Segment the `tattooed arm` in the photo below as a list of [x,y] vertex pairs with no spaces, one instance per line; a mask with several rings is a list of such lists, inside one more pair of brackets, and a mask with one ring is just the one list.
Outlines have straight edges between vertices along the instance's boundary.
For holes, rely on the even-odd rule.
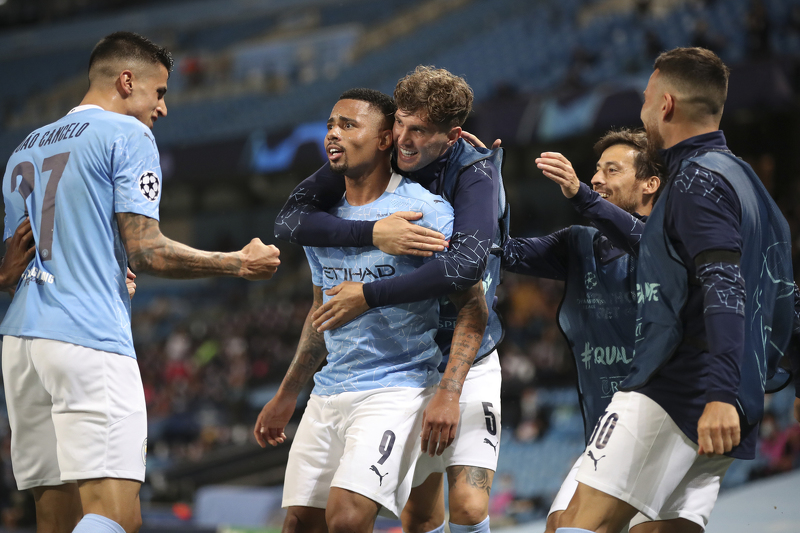
[[13,296],[19,279],[27,268],[35,253],[35,245],[32,233],[30,221],[26,218],[19,226],[11,237],[6,240],[6,254],[2,259],[0,266],[0,290],[9,292]]
[[167,238],[161,233],[158,220],[134,213],[117,213],[118,226],[130,263],[134,270],[145,272],[162,277],[187,279],[204,277],[227,276],[242,277],[249,280],[268,279],[275,273],[279,264],[279,250],[271,245],[265,245],[257,237],[240,251],[227,253],[201,251]]
[[468,290],[452,294],[448,296],[459,309],[451,345],[450,355],[438,389],[423,413],[422,450],[430,455],[441,455],[454,439],[460,415],[459,401],[465,379],[480,348],[488,318],[488,310],[483,291],[483,285],[481,281]]
[[327,354],[323,333],[318,332],[312,325],[312,314],[322,303],[322,288],[314,285],[314,300],[303,327],[300,340],[295,355],[275,397],[266,404],[259,415],[254,428],[254,434],[260,446],[265,447],[266,443],[275,446],[285,441],[284,429],[295,410],[297,398],[299,394],[323,362]]

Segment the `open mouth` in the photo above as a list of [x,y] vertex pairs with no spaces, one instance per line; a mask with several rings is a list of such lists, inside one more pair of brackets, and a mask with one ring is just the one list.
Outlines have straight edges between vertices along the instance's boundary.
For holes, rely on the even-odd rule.
[[344,151],[341,147],[334,145],[328,145],[327,150],[328,155],[330,162],[334,162],[341,158],[344,152]]

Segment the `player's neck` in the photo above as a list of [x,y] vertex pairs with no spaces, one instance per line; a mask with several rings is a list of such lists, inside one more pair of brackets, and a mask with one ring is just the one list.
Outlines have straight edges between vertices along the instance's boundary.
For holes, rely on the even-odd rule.
[[121,106],[123,100],[116,93],[112,94],[106,91],[103,91],[90,89],[83,98],[79,105],[96,105],[107,111],[109,111],[124,114],[124,110]]
[[667,149],[681,142],[693,137],[704,134],[710,133],[719,129],[719,123],[708,122],[704,123],[684,122],[685,123],[676,124],[671,127],[666,129],[663,133],[664,141],[664,148]]
[[357,206],[365,205],[374,202],[385,192],[391,178],[391,168],[388,163],[378,165],[368,169],[362,173],[355,175],[345,174],[346,189],[345,198],[350,205]]

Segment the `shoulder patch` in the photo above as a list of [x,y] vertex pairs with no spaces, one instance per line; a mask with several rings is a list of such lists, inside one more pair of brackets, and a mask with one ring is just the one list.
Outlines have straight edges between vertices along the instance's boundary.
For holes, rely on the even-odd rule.
[[158,177],[153,171],[147,171],[140,175],[138,182],[140,191],[147,200],[151,202],[155,202],[159,198],[160,182]]

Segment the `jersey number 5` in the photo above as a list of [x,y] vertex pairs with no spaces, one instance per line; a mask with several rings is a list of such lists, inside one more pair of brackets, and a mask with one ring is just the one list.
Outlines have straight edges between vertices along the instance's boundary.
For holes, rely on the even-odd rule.
[[[61,178],[70,156],[69,151],[46,158],[42,161],[41,172],[50,172],[50,178],[46,184],[42,207],[42,212],[37,249],[42,261],[51,260],[54,229],[55,205],[56,192]],[[36,170],[33,163],[25,161],[18,164],[11,173],[11,191],[18,190],[25,201],[34,189]],[[17,187],[18,177],[22,180]]]

